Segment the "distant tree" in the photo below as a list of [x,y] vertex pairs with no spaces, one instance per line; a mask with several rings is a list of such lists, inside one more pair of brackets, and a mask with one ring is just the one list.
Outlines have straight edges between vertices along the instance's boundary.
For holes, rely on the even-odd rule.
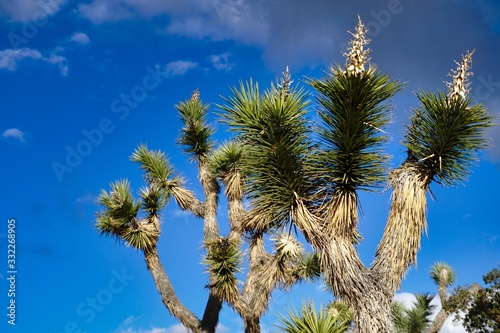
[[441,309],[437,314],[431,325],[430,324],[424,333],[437,333],[443,327],[444,323],[451,313],[448,311],[447,304],[448,301],[447,288],[453,284],[455,280],[455,274],[452,268],[446,263],[438,262],[432,266],[430,274],[432,279],[438,287],[438,294],[442,305]]
[[[371,191],[384,186],[389,157],[383,150],[388,137],[385,127],[390,121],[390,100],[403,86],[371,65],[365,70],[369,53],[365,27],[360,19],[350,44],[345,66],[334,66],[320,79],[309,78],[307,82],[317,94],[319,122],[314,124],[307,117],[309,110],[308,92],[293,85],[288,70],[280,82],[261,92],[257,83],[250,81],[232,89],[232,96],[226,98],[220,107],[222,120],[234,137],[216,149],[211,139],[212,129],[205,122],[208,105],[202,103],[197,93],[177,106],[184,124],[179,141],[198,166],[199,176],[206,197],[202,202],[190,191],[184,188],[182,178],[174,172],[163,153],[140,146],[132,156],[144,171],[146,182],[140,202],[133,199],[127,180],[114,183],[110,192],[102,192],[100,199],[104,209],[98,216],[97,225],[102,233],[116,236],[143,251],[150,270],[166,307],[187,327],[196,332],[213,332],[223,301],[233,307],[244,320],[246,332],[259,332],[259,318],[267,307],[271,291],[277,286],[287,287],[311,273],[314,277],[320,270],[336,297],[344,301],[353,311],[354,333],[392,332],[391,305],[392,299],[410,265],[415,263],[423,231],[426,227],[426,195],[432,182],[451,186],[466,179],[478,150],[487,147],[484,130],[492,125],[492,118],[483,104],[472,105],[468,81],[472,52],[463,56],[448,85],[448,93],[418,92],[420,107],[413,111],[403,143],[409,153],[404,163],[389,173],[389,184],[392,188],[392,201],[386,226],[372,265],[368,267],[362,263],[355,245],[362,240],[357,230],[359,197],[358,190]],[[160,232],[159,211],[172,196],[180,207],[204,219],[206,258],[210,296],[203,319],[199,319],[178,300],[160,262],[155,246]],[[230,232],[227,237],[220,236],[216,216],[219,188],[222,184],[228,201]],[[238,286],[241,240],[244,236],[250,238],[248,272],[242,287]],[[305,256],[293,234],[298,229],[319,254],[319,270],[314,256]],[[267,253],[264,243],[266,234],[276,235],[274,252]]]
[[447,311],[456,313],[455,321],[460,321],[468,332],[475,333],[500,333],[500,269],[494,268],[483,276],[484,283],[489,286],[483,288],[476,284],[466,287],[458,286],[449,298],[446,306]]

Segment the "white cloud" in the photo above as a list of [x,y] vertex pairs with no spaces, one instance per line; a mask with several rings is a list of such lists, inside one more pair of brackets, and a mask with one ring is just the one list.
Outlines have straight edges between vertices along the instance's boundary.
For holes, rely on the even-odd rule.
[[215,55],[211,55],[209,58],[214,68],[221,70],[229,71],[236,65],[233,63],[229,62],[229,58],[230,54],[229,52],[226,52],[221,54]]
[[101,24],[101,23],[118,21],[131,18],[135,16],[133,12],[130,8],[126,3],[126,1],[118,0],[95,0],[89,4],[81,4],[78,6],[78,10],[83,17],[86,18],[96,24]]
[[169,63],[165,66],[165,72],[167,76],[171,76],[182,75],[186,73],[190,70],[196,68],[198,64],[194,62],[187,60],[180,60],[176,61],[173,61]]
[[[170,327],[163,332],[160,333],[190,333],[190,331],[185,327],[181,324],[177,324],[175,325]],[[159,333],[158,331],[157,333]]]
[[90,43],[90,39],[89,39],[88,35],[82,32],[76,32],[70,37],[70,41],[80,44],[84,45]]
[[130,19],[138,17],[150,17],[162,15],[170,16],[170,21],[164,31],[171,34],[175,34],[198,38],[208,37],[215,40],[230,39],[240,40],[246,43],[255,43],[262,44],[266,37],[267,24],[263,7],[245,0],[217,0],[213,1],[195,0],[178,1],[150,0],[94,0],[88,4],[79,4],[78,9],[80,15],[96,24]]
[[0,2],[0,9],[9,16],[12,21],[18,21],[22,22],[43,20],[46,16],[55,14],[60,11],[60,10],[66,2],[66,0],[4,0]]
[[76,198],[75,202],[76,201],[78,203],[94,203],[96,201],[97,197],[94,195],[89,193],[83,196]]
[[18,62],[24,59],[28,58],[37,59],[41,59],[42,57],[41,53],[37,50],[26,48],[20,49],[7,49],[0,52],[0,69],[4,69],[12,71],[16,70]]
[[[165,328],[154,327],[149,329],[139,328],[135,327],[140,317],[131,316],[126,318],[113,333],[192,333],[186,327],[179,323]],[[219,323],[216,328],[216,332],[221,333],[226,333],[231,332],[229,328]]]
[[23,61],[28,59],[40,61],[52,64],[58,65],[62,75],[67,75],[68,69],[67,63],[67,59],[64,57],[53,53],[45,57],[39,50],[28,48],[22,48],[20,49],[7,49],[0,52],[0,69],[11,71],[15,71],[18,67],[19,63]]
[[394,300],[397,301],[401,302],[406,306],[404,307],[408,308],[412,307],[413,304],[416,299],[415,295],[411,293],[404,292],[402,293],[398,293],[394,296]]
[[16,128],[11,128],[6,130],[5,130],[2,135],[5,138],[12,138],[17,140],[21,142],[25,142],[26,141],[25,137],[25,133],[20,130]]

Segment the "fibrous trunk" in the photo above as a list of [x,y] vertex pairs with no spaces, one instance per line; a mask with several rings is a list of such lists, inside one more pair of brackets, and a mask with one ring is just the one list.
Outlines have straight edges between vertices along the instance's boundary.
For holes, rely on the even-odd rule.
[[322,265],[327,281],[331,286],[335,295],[343,300],[350,305],[354,313],[354,333],[387,333],[392,332],[392,328],[390,306],[392,299],[392,295],[380,283],[380,277],[365,267],[360,260],[354,247],[350,239],[332,237],[329,246],[322,249]]
[[244,332],[247,333],[260,333],[260,322],[259,317],[246,317],[248,318],[244,318]]
[[417,254],[421,243],[422,231],[426,230],[426,209],[427,205],[426,194],[430,178],[415,162],[407,161],[399,168],[392,171],[389,178],[389,182],[393,189],[391,206],[388,219],[382,239],[377,249],[376,256],[372,269],[380,274],[383,278],[382,282],[392,295],[396,292],[404,275],[411,264],[416,265]]
[[206,330],[202,328],[200,320],[188,309],[183,305],[176,295],[172,285],[162,265],[159,257],[156,248],[153,249],[144,253],[146,263],[148,269],[151,273],[156,287],[160,294],[162,301],[172,315],[181,321],[182,324],[187,328],[196,333],[215,332],[215,326]]

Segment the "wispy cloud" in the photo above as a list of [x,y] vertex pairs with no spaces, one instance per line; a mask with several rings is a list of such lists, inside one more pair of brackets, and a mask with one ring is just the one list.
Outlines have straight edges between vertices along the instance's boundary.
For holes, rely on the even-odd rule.
[[42,1],[38,0],[5,0],[0,2],[0,9],[9,16],[12,21],[18,21],[23,22],[41,20],[49,15],[53,15],[59,11],[68,0],[46,0]]
[[189,71],[197,67],[199,65],[195,62],[194,62],[187,60],[179,60],[177,61],[173,61],[169,63],[165,66],[165,72],[167,76],[173,76],[186,74]]
[[236,65],[233,63],[229,62],[229,58],[231,54],[228,52],[223,52],[225,53],[210,56],[209,59],[214,67],[215,68],[219,70],[222,70],[229,71]]
[[[122,322],[119,326],[113,333],[190,333],[191,331],[179,323],[168,327],[155,327],[148,329],[141,328],[137,327],[137,322],[140,317],[130,316]],[[229,333],[231,329],[219,323],[216,328],[216,332],[223,333]]]
[[23,48],[19,49],[7,49],[0,52],[0,69],[11,71],[15,71],[18,67],[20,63],[26,60],[30,60],[40,61],[56,65],[58,65],[62,75],[67,75],[68,71],[67,60],[66,58],[60,55],[53,53],[45,56],[39,51],[35,49],[27,48]]
[[82,32],[76,32],[70,37],[70,41],[79,44],[85,45],[90,43],[90,39],[89,39],[88,35]]
[[139,328],[137,323],[141,317],[130,316],[125,319],[113,333],[190,333],[183,325],[179,324],[174,325],[167,328],[163,328],[153,327],[149,329]]
[[140,1],[128,0],[94,0],[89,3],[78,5],[78,11],[81,16],[96,24],[144,17],[148,18],[161,15],[166,15],[170,17],[170,23],[164,28],[165,33],[187,36],[197,38],[203,38],[207,37],[215,40],[230,39],[235,39],[250,43],[256,42],[260,45],[265,38],[268,27],[268,22],[265,18],[265,10],[260,6],[253,6],[249,1],[241,0],[216,0],[207,2],[202,0],[171,1],[157,0]]
[[25,133],[20,130],[17,128],[11,128],[6,130],[5,130],[2,135],[5,138],[12,138],[19,141],[20,142],[24,142],[26,141],[25,137]]
[[97,197],[95,195],[88,193],[90,194],[87,194],[77,198],[76,199],[75,201],[78,203],[92,203],[96,201]]
[[131,18],[135,16],[129,5],[125,1],[119,0],[95,0],[90,3],[82,4],[78,5],[78,11],[82,17],[87,19],[96,24],[99,24],[107,22],[113,22]]

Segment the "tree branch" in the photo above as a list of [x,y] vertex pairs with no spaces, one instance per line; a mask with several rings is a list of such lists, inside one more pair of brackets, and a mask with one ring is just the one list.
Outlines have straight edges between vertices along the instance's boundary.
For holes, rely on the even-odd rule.
[[416,264],[416,257],[421,243],[422,231],[426,229],[426,193],[429,180],[426,174],[414,163],[408,160],[390,173],[389,182],[393,189],[391,206],[385,230],[376,252],[376,257],[371,269],[384,278],[383,282],[387,287],[389,293],[394,294],[399,287],[402,279],[411,264]]
[[178,298],[168,277],[161,263],[156,247],[154,247],[151,251],[144,251],[145,259],[148,269],[151,273],[157,289],[159,291],[162,301],[172,315],[178,319],[187,328],[197,333],[204,333],[201,321],[188,309],[184,306]]

